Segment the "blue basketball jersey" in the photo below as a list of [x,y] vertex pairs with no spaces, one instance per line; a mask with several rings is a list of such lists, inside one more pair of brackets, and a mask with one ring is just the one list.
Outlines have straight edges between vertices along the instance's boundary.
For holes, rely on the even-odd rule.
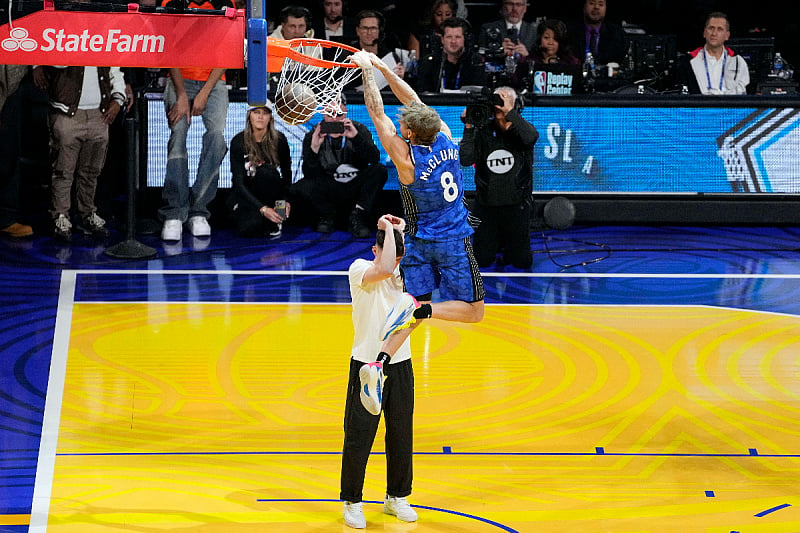
[[441,131],[431,146],[410,145],[411,158],[415,168],[415,181],[409,185],[399,184],[407,224],[406,233],[421,239],[436,241],[442,241],[462,238],[470,235],[474,232],[468,223],[468,212],[464,202],[464,187],[458,146]]

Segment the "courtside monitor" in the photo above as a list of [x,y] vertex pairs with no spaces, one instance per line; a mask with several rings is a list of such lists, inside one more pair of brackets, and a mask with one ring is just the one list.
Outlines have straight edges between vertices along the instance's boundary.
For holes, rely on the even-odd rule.
[[634,63],[634,78],[641,78],[662,77],[672,73],[677,59],[676,35],[672,34],[661,34],[647,35],[629,34],[627,38],[631,41]]
[[775,50],[774,37],[748,37],[731,39],[726,42],[726,46],[742,57],[747,63],[751,81],[750,87],[755,88],[759,81],[765,80],[771,69]]

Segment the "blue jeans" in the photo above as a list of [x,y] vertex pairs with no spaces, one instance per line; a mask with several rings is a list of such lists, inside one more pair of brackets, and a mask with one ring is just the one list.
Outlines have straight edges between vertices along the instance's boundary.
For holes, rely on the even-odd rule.
[[[168,145],[168,158],[162,197],[166,204],[159,209],[159,217],[163,220],[175,219],[184,222],[190,217],[197,216],[208,218],[210,214],[207,206],[216,195],[220,165],[228,150],[223,134],[225,127],[229,100],[227,88],[223,81],[218,81],[210,93],[202,118],[205,130],[202,140],[202,148],[195,183],[189,188],[189,175],[187,145],[187,135],[189,127],[184,116],[171,126],[171,133]],[[204,81],[184,79],[184,85],[190,104],[204,85]],[[167,111],[176,103],[177,96],[171,79],[166,86],[164,94],[164,104]]]

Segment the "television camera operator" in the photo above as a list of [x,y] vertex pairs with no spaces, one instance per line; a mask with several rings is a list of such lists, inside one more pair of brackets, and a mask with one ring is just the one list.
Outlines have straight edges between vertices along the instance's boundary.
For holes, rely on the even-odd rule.
[[535,127],[521,116],[523,105],[522,97],[511,87],[503,86],[477,94],[471,93],[473,100],[461,115],[465,126],[460,148],[460,161],[462,166],[475,166],[476,196],[472,212],[480,221],[473,238],[474,255],[480,267],[488,267],[496,260],[498,253],[502,253],[502,262],[520,269],[529,269],[532,263],[529,231],[532,209],[533,148],[540,135]]

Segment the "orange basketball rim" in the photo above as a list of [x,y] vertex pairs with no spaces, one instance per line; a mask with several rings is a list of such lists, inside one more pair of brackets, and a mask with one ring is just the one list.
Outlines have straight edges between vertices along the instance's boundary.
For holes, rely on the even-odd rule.
[[284,64],[284,60],[288,58],[301,63],[322,68],[354,68],[358,66],[350,61],[345,62],[328,60],[302,53],[302,47],[316,47],[324,49],[339,49],[334,56],[339,59],[342,55],[342,50],[354,53],[360,50],[344,44],[321,39],[303,38],[286,40],[268,37],[267,50],[267,72],[280,72]]

